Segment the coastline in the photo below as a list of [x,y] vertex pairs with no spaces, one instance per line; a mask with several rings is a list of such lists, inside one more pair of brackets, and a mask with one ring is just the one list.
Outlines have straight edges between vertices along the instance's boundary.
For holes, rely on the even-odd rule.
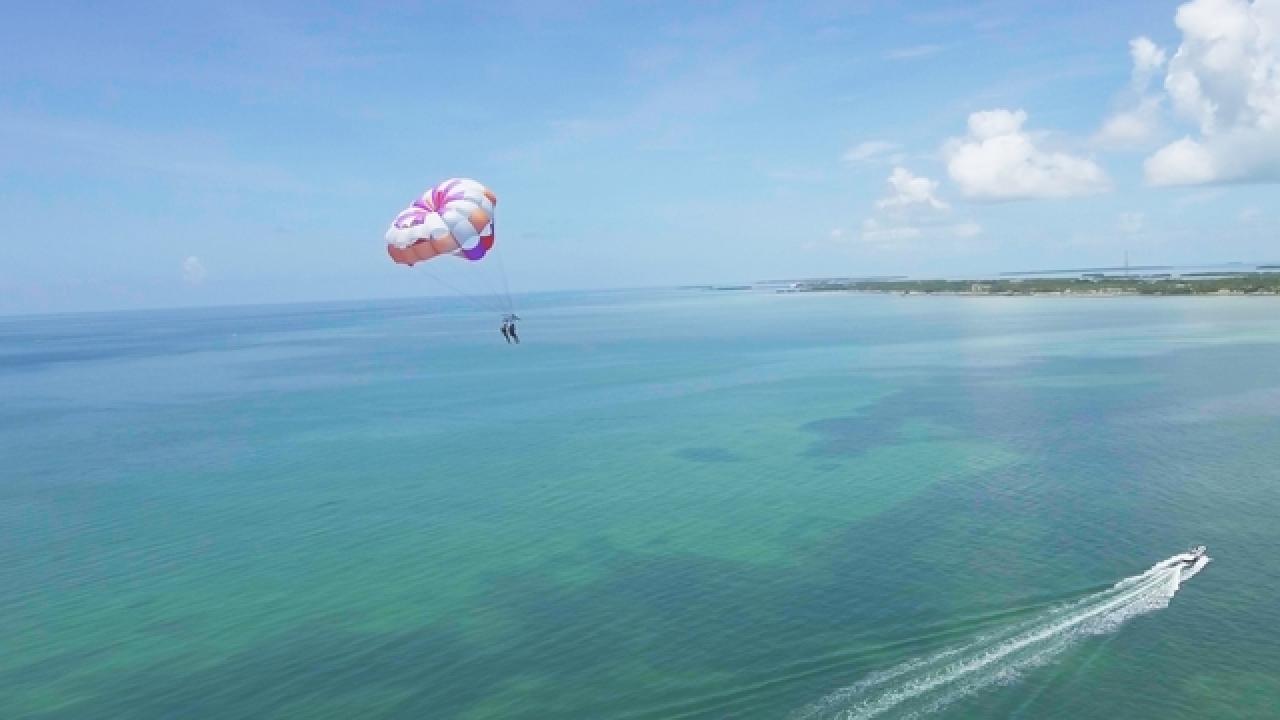
[[843,289],[839,290],[776,290],[776,294],[807,294],[838,293],[868,295],[889,295],[927,297],[941,296],[946,297],[1058,297],[1081,298],[1162,297],[1211,297],[1215,298],[1238,297],[1280,297],[1280,292],[1273,291],[1253,292],[1232,291],[1205,293],[1145,293],[1137,291],[1108,292],[1104,291],[1086,292],[1055,291],[1011,292],[934,291],[903,291],[856,289]]

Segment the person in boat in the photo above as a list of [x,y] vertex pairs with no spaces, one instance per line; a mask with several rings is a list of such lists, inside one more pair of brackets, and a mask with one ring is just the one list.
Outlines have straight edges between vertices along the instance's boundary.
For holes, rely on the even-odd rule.
[[510,323],[504,319],[501,328],[501,332],[508,345],[512,343],[512,336]]
[[514,320],[512,320],[507,323],[507,330],[510,340],[514,341],[516,345],[519,344],[520,340],[516,330],[516,324]]

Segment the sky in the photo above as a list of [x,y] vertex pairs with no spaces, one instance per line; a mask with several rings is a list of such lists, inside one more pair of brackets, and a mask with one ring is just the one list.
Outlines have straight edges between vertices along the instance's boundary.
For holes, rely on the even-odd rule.
[[1031,2],[578,2],[394,3],[10,3],[0,20],[0,314],[416,296],[445,293],[433,272],[462,283],[496,270],[445,257],[425,272],[391,263],[382,238],[390,220],[423,189],[447,177],[474,177],[495,190],[501,267],[514,291],[747,282],[801,277],[897,274],[932,276],[1121,264],[1185,264],[1280,261],[1280,0],[1092,3]]

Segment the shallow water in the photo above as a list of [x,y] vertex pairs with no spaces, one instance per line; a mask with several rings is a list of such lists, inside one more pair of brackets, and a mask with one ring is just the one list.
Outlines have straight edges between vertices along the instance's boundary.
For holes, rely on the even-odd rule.
[[1280,698],[1280,302],[1272,298],[952,298],[671,291],[545,295],[526,302],[520,348],[503,346],[496,320],[435,301],[0,318],[0,717],[619,718],[782,718],[870,675],[1007,628],[1098,592],[1191,544],[1206,543],[1216,560],[1161,610],[1072,645],[1051,661],[937,710],[931,717],[1142,718],[1267,717]]

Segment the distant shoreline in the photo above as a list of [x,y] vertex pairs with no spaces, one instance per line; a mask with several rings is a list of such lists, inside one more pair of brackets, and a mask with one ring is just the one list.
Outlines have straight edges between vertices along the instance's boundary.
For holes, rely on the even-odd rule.
[[1137,297],[1167,296],[1178,297],[1204,296],[1225,297],[1280,295],[1280,272],[1256,272],[1205,276],[1089,276],[1069,278],[1013,278],[977,281],[963,280],[907,280],[901,279],[796,281],[773,289],[778,293],[811,293],[838,292],[904,295],[936,295],[978,297]]
[[1239,297],[1280,297],[1280,292],[1269,291],[1263,292],[1242,292],[1184,293],[1180,294],[1168,293],[1116,292],[1043,292],[1013,293],[978,293],[961,291],[905,292],[878,290],[777,290],[775,294],[814,294],[831,293],[925,297],[972,297],[991,298],[1014,297],[1051,297],[1084,298],[1161,297],[1212,297],[1216,298]]

